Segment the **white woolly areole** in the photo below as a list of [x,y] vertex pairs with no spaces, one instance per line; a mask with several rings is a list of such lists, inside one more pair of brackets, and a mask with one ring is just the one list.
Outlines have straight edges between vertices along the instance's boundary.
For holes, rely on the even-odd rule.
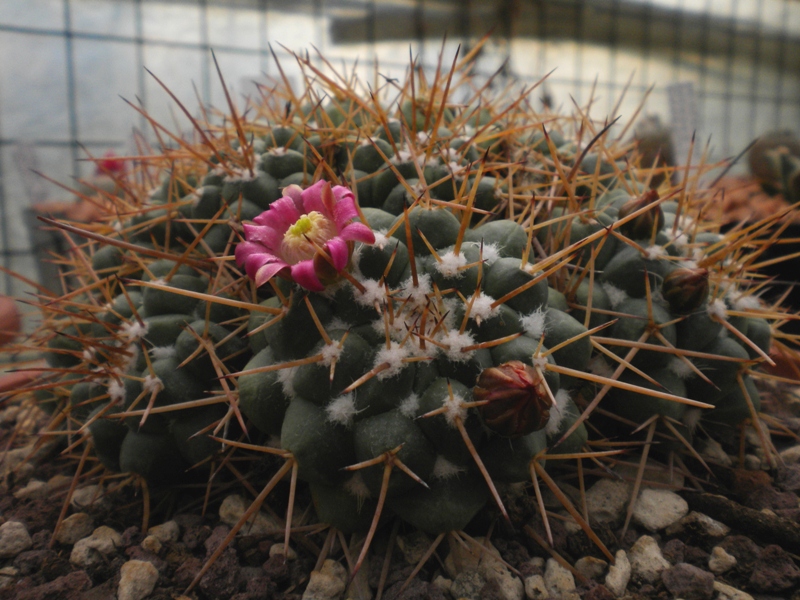
[[484,263],[488,266],[490,266],[496,262],[500,257],[500,247],[496,244],[492,243],[490,244],[484,244],[482,251],[482,256]]
[[396,153],[396,154],[389,160],[395,164],[399,164],[411,160],[412,156],[411,152],[405,148],[399,148]]
[[608,378],[612,377],[614,371],[604,358],[598,355],[590,359],[588,366],[588,371],[593,374]]
[[663,246],[657,245],[652,245],[645,249],[645,257],[651,260],[656,260],[666,255],[665,251]]
[[525,316],[521,317],[520,321],[525,331],[529,336],[537,339],[542,337],[546,330],[546,311],[544,307],[542,307]]
[[353,289],[354,297],[357,303],[363,306],[374,307],[376,302],[381,305],[386,299],[386,291],[383,284],[376,280],[366,278],[359,281],[365,290],[363,292],[358,289]]
[[107,389],[111,404],[114,404],[122,402],[126,396],[125,388],[123,384],[115,379],[110,379],[108,383]]
[[299,367],[291,367],[289,368],[279,369],[277,372],[277,378],[281,385],[284,395],[291,399],[295,398],[297,394],[293,386],[293,378],[296,371]]
[[375,241],[373,245],[380,249],[384,249],[391,239],[387,236],[385,231],[374,231]]
[[436,263],[436,268],[443,276],[453,278],[460,278],[464,276],[464,271],[459,269],[467,264],[466,256],[462,253],[456,254],[451,250],[440,257],[441,261]]
[[624,291],[608,282],[604,282],[602,286],[609,298],[612,308],[615,308],[628,299],[628,294]]
[[735,310],[742,311],[757,309],[761,308],[761,301],[757,296],[740,294],[733,299],[733,306]]
[[723,300],[719,298],[715,298],[712,302],[709,303],[707,311],[710,317],[714,317],[715,316],[720,319],[727,320],[727,308]]
[[351,477],[344,482],[343,487],[348,493],[358,499],[360,502],[370,497],[370,493],[368,488],[363,479],[363,477],[360,471],[356,471]]
[[474,338],[468,332],[459,333],[458,330],[452,329],[442,334],[439,340],[442,344],[446,345],[447,349],[442,348],[442,352],[451,360],[457,362],[467,361],[472,355],[474,351],[463,351],[464,348],[475,344]]
[[321,362],[328,367],[336,360],[338,360],[343,350],[336,341],[325,345],[321,349],[322,360]]
[[355,404],[354,395],[350,393],[338,397],[332,400],[325,408],[327,415],[328,421],[332,423],[342,425],[346,427],[350,427],[357,412]]
[[257,177],[255,168],[252,172],[249,169],[243,168],[241,169],[235,169],[233,173],[225,176],[223,180],[225,182],[229,182],[233,183],[241,181],[250,181],[255,179]]
[[456,179],[462,179],[467,168],[467,167],[455,161],[448,162],[448,168]]
[[117,220],[118,221],[114,221],[113,226],[114,231],[118,233],[122,232],[124,228],[122,222]]
[[383,346],[377,353],[375,360],[374,367],[386,363],[390,366],[376,375],[379,380],[387,379],[396,375],[408,364],[403,360],[408,357],[410,353],[410,349],[405,345],[401,346],[399,342],[392,341],[389,348]]
[[678,377],[681,379],[687,379],[693,375],[694,371],[688,363],[678,357],[672,357],[667,364],[667,368]]
[[455,149],[451,148],[441,148],[441,155],[443,162],[456,162],[461,158],[459,151]]
[[532,358],[532,362],[533,366],[539,369],[543,373],[545,372],[548,363],[548,359],[546,357],[538,355],[534,355]]
[[84,361],[89,362],[93,360],[97,351],[93,348],[85,348],[82,352],[82,357]]
[[567,413],[568,402],[570,398],[570,395],[568,391],[560,388],[554,397],[556,402],[555,406],[551,407],[550,412],[550,417],[546,426],[545,431],[548,436],[554,436],[559,430],[564,418]]
[[148,330],[148,324],[137,320],[133,320],[122,325],[121,332],[124,337],[129,341],[135,341],[139,340],[145,336]]
[[333,317],[327,324],[326,329],[331,330],[346,330],[351,327],[345,321],[338,317]]
[[410,418],[414,418],[419,410],[420,403],[420,399],[417,394],[411,393],[408,397],[401,402],[398,408],[399,412],[404,416]]
[[445,409],[444,415],[447,422],[451,427],[456,428],[456,419],[459,418],[463,421],[467,418],[467,410],[464,406],[464,401],[462,397],[457,394],[453,394],[451,398],[450,394],[444,400],[443,405]]
[[681,422],[693,433],[699,423],[703,415],[703,410],[699,408],[695,407],[689,407],[684,413],[681,418]]
[[157,360],[161,359],[174,357],[176,353],[176,350],[174,346],[170,345],[171,346],[152,347],[149,351],[152,357]]
[[486,320],[498,314],[499,312],[499,305],[493,308],[492,305],[494,303],[495,299],[481,292],[474,300],[470,309],[470,319],[477,320],[479,319]]
[[418,274],[418,286],[413,286],[413,277],[402,283],[399,293],[399,297],[404,298],[409,298],[411,304],[418,308],[424,307],[428,301],[428,297],[432,292],[430,276],[426,274]]
[[268,152],[273,155],[276,156],[282,156],[286,154],[288,150],[284,147],[280,146],[277,147],[271,148]]
[[454,464],[441,455],[437,455],[432,472],[432,478],[441,480],[450,478],[458,475],[467,470],[464,468]]
[[149,394],[156,393],[160,392],[163,388],[163,383],[161,379],[155,376],[151,375],[147,375],[144,379],[143,384],[143,390]]
[[430,136],[427,132],[423,131],[417,132],[416,139],[416,140],[418,144],[427,144],[430,140]]

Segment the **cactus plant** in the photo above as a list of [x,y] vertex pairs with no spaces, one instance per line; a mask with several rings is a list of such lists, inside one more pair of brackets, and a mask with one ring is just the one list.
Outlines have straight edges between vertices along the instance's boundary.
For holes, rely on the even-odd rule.
[[[319,520],[341,530],[374,533],[382,516],[392,515],[431,534],[462,529],[488,504],[506,516],[502,484],[541,480],[553,488],[552,466],[563,460],[608,456],[597,445],[605,432],[616,439],[641,425],[690,451],[697,410],[705,423],[736,425],[758,418],[759,398],[753,379],[770,354],[781,311],[761,305],[752,272],[764,247],[755,242],[769,222],[723,236],[701,216],[707,199],[694,174],[673,189],[668,178],[653,191],[648,176],[620,160],[625,150],[591,121],[581,115],[552,130],[521,97],[490,100],[465,76],[468,60],[429,81],[414,68],[403,86],[368,96],[331,78],[306,59],[297,58],[308,79],[301,96],[288,87],[254,103],[245,120],[231,102],[225,122],[198,124],[199,144],[177,137],[120,179],[121,197],[104,196],[108,218],[81,226],[53,222],[76,240],[69,273],[76,282],[60,299],[43,301],[44,322],[35,339],[51,366],[44,400],[55,414],[53,429],[92,443],[95,456],[107,469],[135,473],[154,484],[178,480],[187,469],[235,452],[269,452],[285,460],[254,506],[288,473],[308,486]],[[586,522],[562,494],[566,508],[602,548]],[[588,430],[598,406],[611,418]],[[465,90],[466,103],[452,101],[455,89]]]

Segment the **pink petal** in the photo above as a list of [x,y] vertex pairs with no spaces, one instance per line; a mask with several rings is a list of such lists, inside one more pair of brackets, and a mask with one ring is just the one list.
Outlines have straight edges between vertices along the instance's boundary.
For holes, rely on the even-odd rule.
[[275,201],[270,205],[269,209],[257,217],[258,221],[254,220],[260,224],[272,227],[282,234],[302,216],[301,212],[297,210],[294,200],[288,197],[284,197]]
[[291,199],[295,205],[296,208],[299,213],[304,213],[305,211],[303,207],[303,201],[302,196],[303,190],[300,186],[293,184],[286,187],[282,189],[283,197],[287,197]]
[[302,195],[304,211],[306,213],[316,211],[331,219],[333,214],[326,214],[327,210],[322,200],[322,187],[328,182],[321,180],[310,187],[303,191]]
[[348,190],[346,190],[347,193],[341,194],[339,200],[334,209],[334,219],[339,230],[340,230],[355,218],[356,220],[359,216],[355,206],[355,199],[353,194]]
[[257,288],[266,283],[280,271],[288,267],[286,263],[282,261],[275,262],[266,264],[257,269],[256,274],[251,278],[255,281]]
[[235,249],[235,258],[238,265],[243,266],[248,257],[252,255],[264,254],[264,247],[259,244],[245,241],[238,244]]
[[315,272],[312,258],[298,263],[290,267],[291,269],[291,278],[297,283],[308,290],[318,292],[324,290],[324,287],[319,280]]
[[283,234],[269,226],[256,226],[244,223],[243,228],[247,242],[257,243],[267,250],[273,252],[278,252],[283,238]]
[[373,231],[365,224],[359,221],[355,221],[344,227],[339,233],[339,237],[346,241],[357,240],[369,244],[375,244],[375,236]]
[[326,243],[326,245],[328,252],[331,257],[333,266],[337,272],[341,272],[346,267],[350,257],[350,250],[346,241],[338,237],[334,237]]
[[336,204],[336,199],[331,189],[330,183],[326,182],[326,184],[321,187],[321,199],[325,208],[325,216],[331,219],[334,219],[334,212]]

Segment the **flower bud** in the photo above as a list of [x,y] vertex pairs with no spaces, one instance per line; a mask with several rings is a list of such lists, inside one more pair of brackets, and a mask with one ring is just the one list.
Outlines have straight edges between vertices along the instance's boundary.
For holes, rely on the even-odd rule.
[[473,391],[473,398],[479,402],[487,402],[478,409],[487,428],[500,435],[511,437],[520,437],[541,429],[546,425],[549,419],[551,403],[543,377],[532,367],[519,361],[510,361],[501,365],[483,370]]
[[[628,237],[635,240],[640,239],[646,239],[652,237],[654,230],[659,231],[664,225],[665,219],[663,211],[660,205],[654,205],[651,209],[644,212],[619,227],[619,231]],[[651,205],[659,199],[657,190],[649,190],[639,198],[629,200],[619,209],[618,216],[620,220],[638,210]]]
[[674,313],[685,314],[696,310],[707,300],[709,292],[708,270],[701,268],[678,268],[665,277],[661,287],[662,294],[669,304]]

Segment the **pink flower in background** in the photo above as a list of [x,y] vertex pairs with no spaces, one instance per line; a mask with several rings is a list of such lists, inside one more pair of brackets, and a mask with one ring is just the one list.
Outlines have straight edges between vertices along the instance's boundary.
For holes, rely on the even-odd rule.
[[284,196],[272,203],[268,209],[253,220],[253,224],[244,224],[245,241],[237,245],[235,252],[236,261],[260,287],[276,275],[287,277],[308,290],[321,291],[347,267],[355,241],[372,244],[375,240],[373,231],[358,219],[354,195],[348,188],[341,186],[331,187],[327,181],[320,181],[305,190],[294,184],[283,189]]

